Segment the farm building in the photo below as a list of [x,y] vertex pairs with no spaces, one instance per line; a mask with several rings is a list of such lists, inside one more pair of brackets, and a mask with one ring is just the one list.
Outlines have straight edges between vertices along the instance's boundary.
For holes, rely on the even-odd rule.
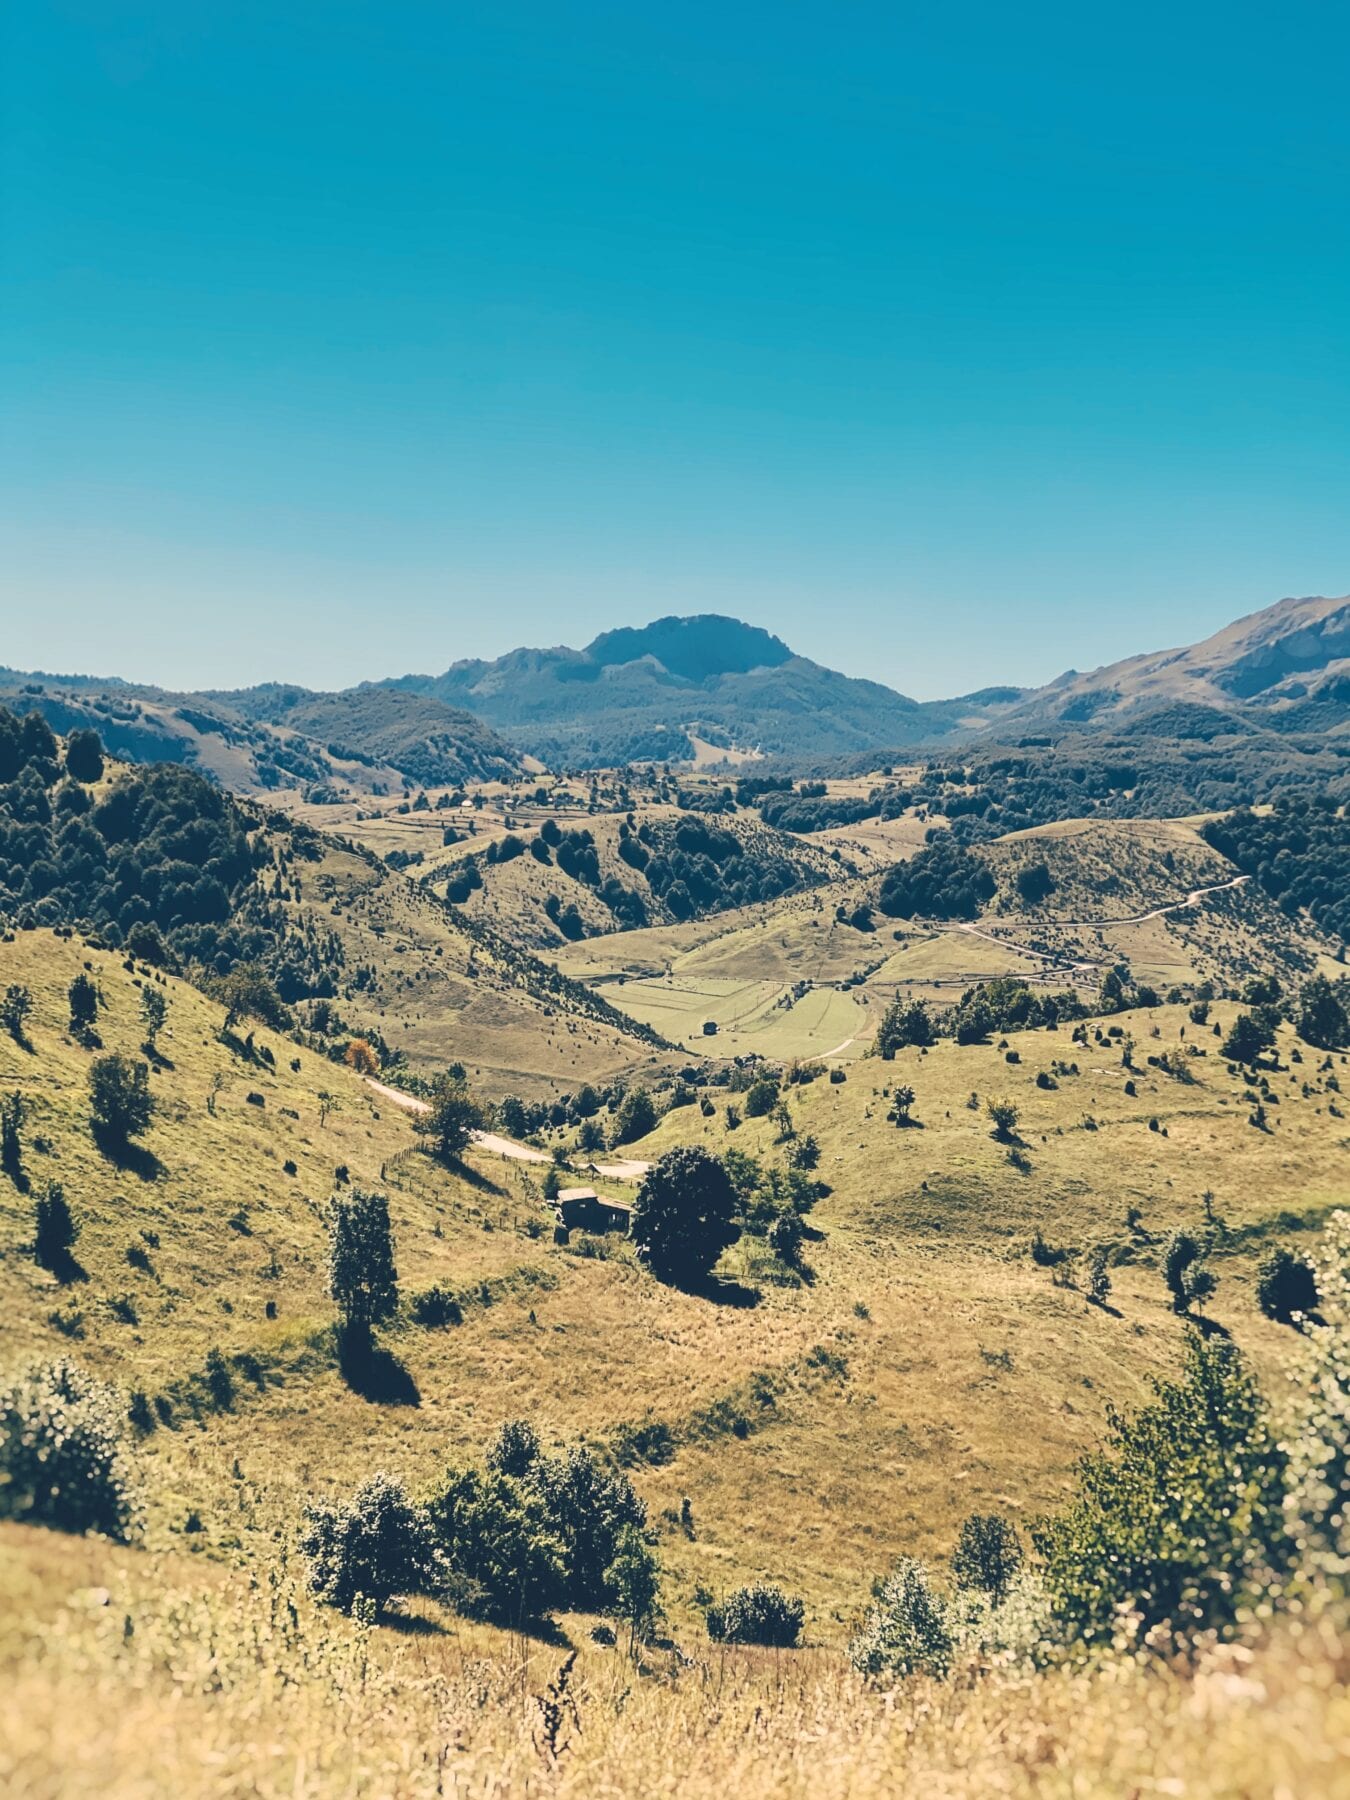
[[579,1186],[559,1190],[554,1201],[555,1212],[561,1226],[598,1232],[617,1231],[627,1234],[631,1223],[632,1208],[625,1203],[601,1197],[593,1187]]

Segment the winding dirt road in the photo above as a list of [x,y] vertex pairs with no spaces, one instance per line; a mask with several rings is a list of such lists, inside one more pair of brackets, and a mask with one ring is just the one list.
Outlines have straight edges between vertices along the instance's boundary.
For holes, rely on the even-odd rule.
[[[1191,908],[1211,894],[1236,888],[1249,881],[1249,875],[1240,874],[1223,882],[1193,889],[1182,899],[1134,915],[1117,918],[1050,920],[1056,928],[1096,928],[1137,925]],[[1089,972],[1102,966],[1102,959],[1076,960],[1033,949],[983,930],[973,922],[957,924],[958,930],[980,938],[1010,952],[1037,959],[1069,972]]]
[[[476,1130],[471,1134],[473,1143],[479,1148],[512,1160],[534,1164],[549,1163],[553,1160],[548,1153],[491,1132]],[[622,1181],[640,1179],[652,1166],[649,1162],[630,1158],[620,1158],[608,1163],[590,1162],[585,1166],[603,1178]],[[366,1085],[390,1103],[410,1113],[424,1114],[432,1110],[427,1102],[367,1076]]]

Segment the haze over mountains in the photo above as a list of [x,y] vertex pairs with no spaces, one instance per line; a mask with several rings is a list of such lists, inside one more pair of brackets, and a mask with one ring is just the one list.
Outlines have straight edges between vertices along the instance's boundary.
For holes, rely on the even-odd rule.
[[1143,654],[1091,672],[1069,671],[1041,688],[995,687],[945,701],[919,702],[878,682],[843,675],[798,654],[769,631],[718,615],[667,618],[603,633],[583,648],[517,648],[492,661],[462,660],[437,675],[412,673],[338,693],[320,693],[284,683],[182,696],[120,680],[0,672],[0,692],[39,706],[58,731],[95,723],[112,749],[141,760],[189,760],[229,786],[252,792],[296,783],[379,789],[402,778],[430,785],[510,773],[529,755],[552,767],[586,769],[644,760],[681,761],[723,750],[802,759],[1097,726],[1130,731],[1165,712],[1168,734],[1343,732],[1350,723],[1350,598],[1286,598],[1190,647]]

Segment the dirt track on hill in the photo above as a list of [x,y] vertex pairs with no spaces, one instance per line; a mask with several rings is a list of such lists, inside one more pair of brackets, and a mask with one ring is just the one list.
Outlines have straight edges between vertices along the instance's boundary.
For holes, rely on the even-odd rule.
[[[533,1164],[550,1163],[552,1159],[548,1153],[491,1132],[477,1130],[472,1133],[472,1140],[476,1147],[509,1159]],[[609,1163],[592,1162],[585,1165],[601,1177],[613,1180],[637,1180],[648,1171],[652,1164],[638,1159],[621,1158]],[[367,1076],[367,1086],[392,1104],[408,1112],[424,1114],[431,1110],[429,1103]]]
[[[1249,875],[1240,874],[1223,882],[1193,889],[1182,899],[1134,915],[1117,918],[1056,920],[1047,922],[1058,928],[1097,928],[1137,925],[1193,907],[1210,894],[1235,888],[1249,881]],[[1016,954],[1035,958],[1069,972],[1089,972],[1102,966],[1102,959],[1073,960],[1021,945],[982,929],[973,922],[957,924],[957,929]]]

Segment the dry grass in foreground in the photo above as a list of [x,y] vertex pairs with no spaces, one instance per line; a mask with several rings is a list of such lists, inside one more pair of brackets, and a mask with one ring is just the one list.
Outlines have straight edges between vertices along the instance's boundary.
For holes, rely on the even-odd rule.
[[1258,1650],[1222,1649],[1189,1673],[1122,1660],[1089,1672],[989,1673],[939,1684],[914,1680],[891,1693],[865,1687],[836,1653],[697,1649],[691,1660],[651,1651],[640,1670],[615,1651],[586,1647],[560,1690],[565,1651],[466,1625],[443,1633],[428,1620],[372,1630],[312,1605],[287,1576],[224,1579],[182,1559],[151,1557],[11,1526],[0,1534],[0,1582],[9,1615],[0,1640],[0,1787],[13,1800],[102,1796],[465,1796],[809,1796],[814,1800],[1118,1795],[1333,1800],[1350,1793],[1350,1717],[1346,1642],[1328,1625],[1285,1628]]

